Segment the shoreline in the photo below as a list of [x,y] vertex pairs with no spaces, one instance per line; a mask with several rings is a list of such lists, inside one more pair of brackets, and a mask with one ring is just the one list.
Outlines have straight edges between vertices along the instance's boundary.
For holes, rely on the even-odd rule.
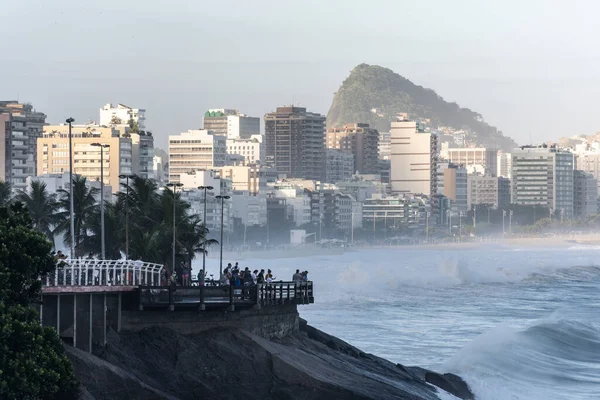
[[[225,251],[223,255],[224,259],[267,259],[304,257],[308,255],[317,255],[332,256],[364,250],[378,249],[431,250],[447,250],[470,249],[493,246],[513,248],[566,248],[574,246],[600,246],[600,233],[595,234],[569,235],[559,235],[543,237],[535,237],[489,238],[479,241],[428,243],[400,245],[375,245],[344,247],[324,248],[308,246],[284,249],[261,250],[240,252],[234,251]],[[220,257],[214,253],[206,258],[214,260]]]

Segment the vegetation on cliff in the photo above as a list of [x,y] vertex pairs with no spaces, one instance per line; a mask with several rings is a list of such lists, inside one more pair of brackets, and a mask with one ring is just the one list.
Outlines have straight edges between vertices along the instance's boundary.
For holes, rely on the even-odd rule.
[[33,229],[32,224],[27,212],[19,202],[9,207],[0,208],[0,399],[76,399],[78,395],[78,384],[74,376],[72,366],[65,354],[55,330],[50,328],[40,326],[39,315],[30,305],[40,301],[41,283],[38,278],[54,269],[54,260],[51,254],[51,245],[42,234]]
[[430,119],[432,127],[447,126],[459,130],[469,131],[468,140],[474,144],[486,146],[495,146],[509,151],[518,145],[510,138],[505,136],[496,128],[484,122],[483,117],[478,113],[466,108],[461,108],[458,104],[446,101],[434,91],[415,84],[389,69],[373,65],[362,64],[355,67],[344,81],[335,95],[327,117],[328,127],[336,127],[346,123],[363,122],[368,123],[382,132],[387,132],[390,128],[390,122],[400,113],[408,113],[411,118],[422,119]]

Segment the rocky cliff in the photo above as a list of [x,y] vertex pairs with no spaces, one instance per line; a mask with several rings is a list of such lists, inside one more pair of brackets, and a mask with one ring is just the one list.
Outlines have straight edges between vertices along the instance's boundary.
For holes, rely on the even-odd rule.
[[84,387],[82,391],[84,399],[241,399],[436,399],[439,387],[462,399],[473,399],[467,386],[460,378],[449,374],[442,375],[416,367],[404,367],[366,353],[308,325],[301,319],[298,331],[279,338],[267,339],[238,328],[215,328],[197,334],[185,335],[164,327],[155,327],[128,333],[110,333],[107,346],[98,348],[93,355],[68,347],[67,352]]

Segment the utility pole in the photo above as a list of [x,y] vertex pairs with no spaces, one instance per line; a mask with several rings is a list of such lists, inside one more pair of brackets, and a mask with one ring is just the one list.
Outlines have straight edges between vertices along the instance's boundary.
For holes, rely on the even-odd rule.
[[503,236],[504,238],[505,232],[505,224],[506,210],[502,210],[503,220],[502,218],[502,223],[503,231],[502,229]]
[[462,215],[463,215],[462,211],[460,212],[459,213],[459,239],[462,240]]
[[222,276],[223,252],[223,241],[224,219],[224,200],[226,199],[230,199],[230,196],[225,196],[219,195],[215,197],[221,200],[221,233],[220,254],[220,275],[218,276]]
[[512,208],[509,212],[509,235],[512,235],[512,220],[513,212]]
[[103,158],[104,148],[109,148],[110,144],[92,143],[91,146],[98,147],[100,148],[100,171],[100,180],[101,200],[100,205],[101,209],[101,259],[105,261],[105,235],[104,212],[105,205],[104,202],[104,177],[103,173],[104,169],[104,163]]
[[429,223],[430,211],[427,211],[426,214],[426,241],[428,244],[429,236]]

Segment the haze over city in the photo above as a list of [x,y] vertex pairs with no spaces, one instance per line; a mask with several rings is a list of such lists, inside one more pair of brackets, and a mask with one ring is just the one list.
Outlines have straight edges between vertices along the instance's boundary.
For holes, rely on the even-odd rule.
[[25,1],[3,4],[0,34],[6,39],[0,45],[4,56],[1,69],[4,77],[0,98],[30,102],[48,115],[48,122],[57,123],[72,115],[79,124],[96,119],[98,106],[107,102],[131,104],[148,110],[148,128],[156,133],[157,147],[166,148],[167,135],[201,127],[204,110],[216,107],[234,107],[259,117],[281,105],[294,103],[326,115],[336,89],[354,66],[362,62],[387,67],[418,84],[433,89],[444,98],[481,113],[485,119],[521,144],[546,141],[577,133],[590,134],[600,129],[600,120],[594,103],[600,93],[600,81],[595,74],[600,68],[600,53],[593,41],[600,35],[600,29],[593,19],[600,7],[592,1],[454,1],[411,2],[407,1],[306,1],[293,3],[259,0],[251,2],[234,1],[208,2],[109,1],[85,3],[70,0],[49,2]]

